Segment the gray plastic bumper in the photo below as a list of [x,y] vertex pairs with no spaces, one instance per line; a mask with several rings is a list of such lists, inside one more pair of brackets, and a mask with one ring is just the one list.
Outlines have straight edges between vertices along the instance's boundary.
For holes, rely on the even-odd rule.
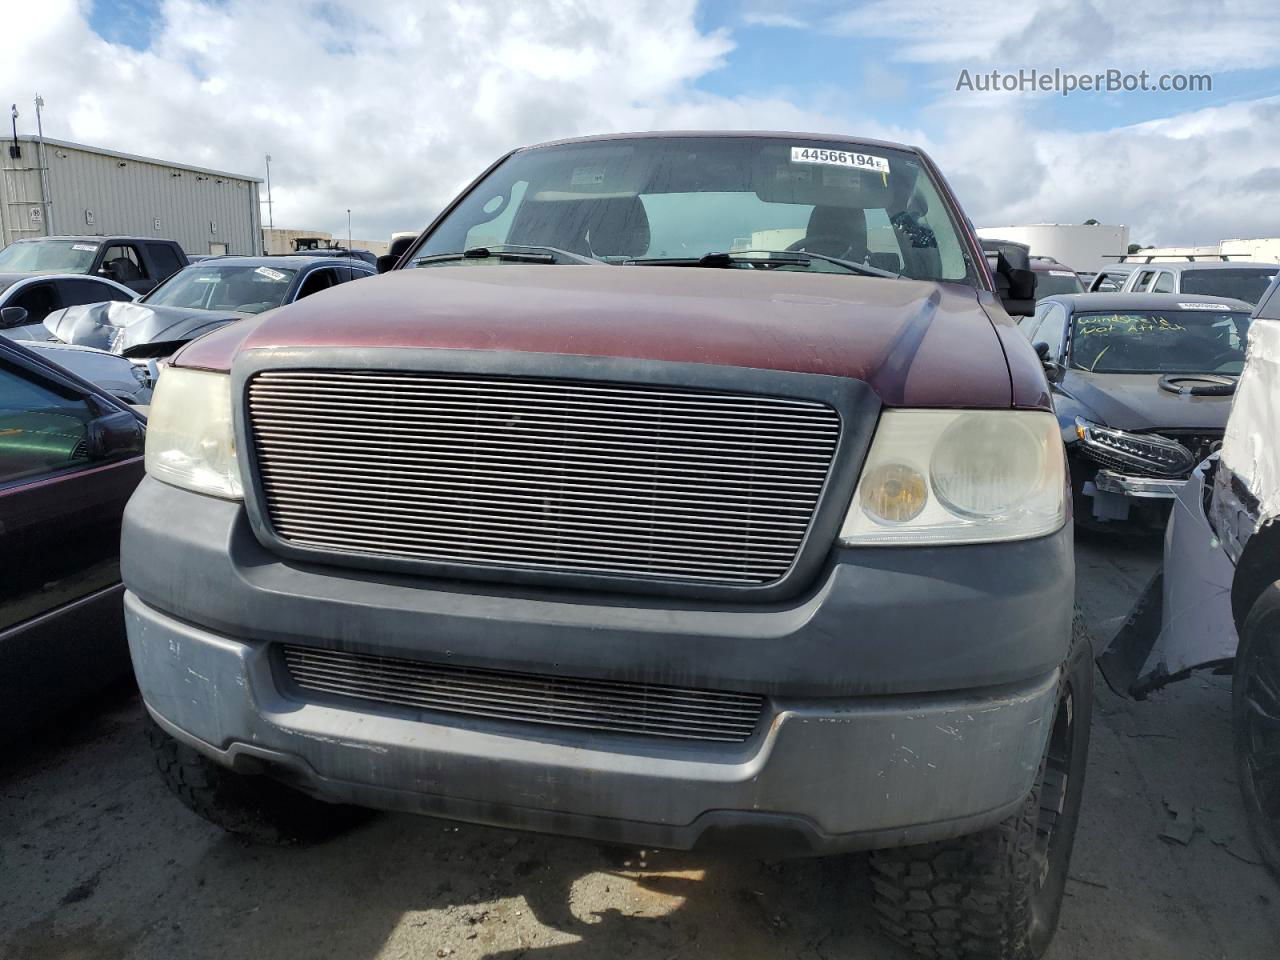
[[[972,547],[838,551],[811,591],[788,602],[737,606],[488,587],[285,562],[258,545],[239,505],[194,495],[146,480],[126,511],[122,557],[131,655],[145,702],[167,731],[224,764],[266,771],[324,799],[641,845],[689,848],[732,834],[732,844],[783,853],[825,852],[921,842],[980,829],[1010,814],[1031,787],[1056,703],[1058,669],[1068,650],[1073,591],[1070,529],[1036,541]],[[374,703],[301,700],[278,682],[273,648],[280,641],[502,669],[761,693],[767,706],[754,736],[740,744],[664,741],[384,708]]]
[[978,829],[1003,817],[1030,789],[1056,704],[1057,673],[1027,685],[977,696],[876,698],[859,701],[774,700],[760,738],[728,749],[577,737],[436,718],[380,715],[363,707],[291,701],[276,689],[265,643],[245,643],[213,635],[169,618],[128,595],[125,603],[131,652],[146,705],[168,731],[221,763],[252,772],[265,771],[325,799],[640,845],[691,848],[723,831],[760,833],[763,847],[782,853],[822,852],[916,842]]

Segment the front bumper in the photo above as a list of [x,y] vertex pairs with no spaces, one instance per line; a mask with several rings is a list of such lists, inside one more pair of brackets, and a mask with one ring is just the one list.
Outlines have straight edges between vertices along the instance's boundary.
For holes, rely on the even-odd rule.
[[1192,670],[1221,664],[1234,657],[1238,641],[1230,602],[1235,568],[1204,513],[1207,461],[1194,470],[1172,510],[1166,532],[1162,569],[1147,586],[1126,623],[1097,661],[1109,685],[1118,692],[1141,698],[1171,682],[1188,677]]
[[[787,602],[745,605],[594,595],[359,572],[284,560],[260,547],[240,507],[145,480],[126,511],[122,553],[131,655],[147,707],[167,731],[218,761],[243,770],[264,770],[324,799],[639,845],[685,848],[726,842],[777,853],[814,853],[922,842],[981,829],[1013,811],[1031,787],[1052,719],[1061,664],[1068,650],[1073,584],[1069,528],[1037,541],[984,546],[836,551],[810,592]],[[675,742],[306,697],[281,682],[272,649],[282,642],[507,670],[761,693],[766,707],[754,734],[744,743]]]

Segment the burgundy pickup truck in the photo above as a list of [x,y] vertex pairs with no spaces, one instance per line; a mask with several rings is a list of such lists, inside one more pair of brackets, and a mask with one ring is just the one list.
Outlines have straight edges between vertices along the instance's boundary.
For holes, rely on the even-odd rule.
[[152,405],[144,480],[126,510],[122,557],[131,650],[165,780],[191,808],[220,826],[269,841],[319,838],[365,806],[654,847],[743,849],[770,856],[872,850],[876,901],[886,932],[932,956],[1039,957],[1055,927],[1078,816],[1091,710],[1091,651],[1072,629],[1073,557],[1063,447],[1041,364],[1005,310],[1030,311],[1035,281],[1000,257],[994,272],[943,178],[914,147],[809,134],[680,134],[594,137],[519,149],[497,161],[433,222],[389,272],[226,327],[185,347],[161,376]]

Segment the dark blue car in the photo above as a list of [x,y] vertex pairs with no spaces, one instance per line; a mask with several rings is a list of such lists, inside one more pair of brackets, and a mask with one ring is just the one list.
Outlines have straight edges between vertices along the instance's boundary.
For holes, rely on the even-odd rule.
[[1237,378],[1243,368],[1251,307],[1243,301],[1187,294],[1094,293],[1050,296],[1039,301],[1034,314],[1018,324],[1044,360],[1068,454],[1077,522],[1080,526],[1162,530],[1172,502],[1198,462],[1220,447]]

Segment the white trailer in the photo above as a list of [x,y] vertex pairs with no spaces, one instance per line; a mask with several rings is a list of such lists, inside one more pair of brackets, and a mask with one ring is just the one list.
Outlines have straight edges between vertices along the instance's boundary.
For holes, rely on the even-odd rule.
[[1126,254],[1129,242],[1129,228],[1124,225],[1092,224],[1032,224],[977,228],[981,238],[1010,240],[1028,245],[1032,256],[1050,256],[1077,272],[1096,272]]

